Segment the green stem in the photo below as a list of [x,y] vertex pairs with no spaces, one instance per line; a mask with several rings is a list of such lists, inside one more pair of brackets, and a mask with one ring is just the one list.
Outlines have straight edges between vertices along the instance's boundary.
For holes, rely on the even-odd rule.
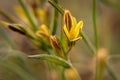
[[32,28],[35,32],[37,29],[37,25],[36,25],[32,15],[30,11],[28,11],[30,10],[26,8],[28,7],[24,4],[23,0],[18,0],[20,5],[21,5],[22,8],[25,13],[25,14],[32,26]]
[[116,75],[115,73],[110,66],[111,65],[106,64],[107,71],[108,71],[110,75],[113,79],[114,80],[119,80],[119,79]]
[[55,8],[63,15],[64,14],[64,10],[57,4],[54,2],[50,0],[48,2]]
[[2,10],[0,8],[0,14],[2,15],[7,19],[12,22],[17,22],[17,20]]
[[64,73],[65,69],[66,68],[62,68],[61,73],[61,77],[62,79],[60,80],[66,80]]
[[[54,15],[53,24],[52,28],[53,27],[52,31],[52,35],[55,35],[57,30],[58,25],[59,15],[58,11],[55,9],[54,11]],[[59,2],[56,0],[53,1],[57,4]]]
[[87,46],[89,47],[93,54],[96,54],[96,52],[95,48],[90,41],[83,31],[82,30],[81,35],[82,37]]
[[93,12],[92,13],[93,17],[93,21],[94,33],[94,37],[96,48],[97,51],[98,49],[98,34],[97,29],[96,16],[96,0],[93,0]]
[[100,78],[99,75],[100,77],[99,72],[99,67],[97,62],[97,58],[98,44],[98,36],[97,29],[96,16],[96,0],[93,0],[93,10],[92,14],[93,18],[93,23],[94,33],[94,37],[96,50],[96,65],[95,76],[95,80],[100,80]]

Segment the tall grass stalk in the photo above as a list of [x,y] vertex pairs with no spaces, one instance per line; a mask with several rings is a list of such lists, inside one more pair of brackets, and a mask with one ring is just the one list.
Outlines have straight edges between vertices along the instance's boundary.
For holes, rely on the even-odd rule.
[[29,10],[26,6],[23,0],[18,0],[18,1],[22,8],[25,13],[25,14],[32,26],[32,29],[35,31],[37,31],[37,26],[30,11]]
[[97,23],[96,18],[96,0],[93,0],[93,9],[92,13],[93,17],[93,23],[94,33],[94,37],[96,50],[98,50],[98,36],[97,25],[96,21]]

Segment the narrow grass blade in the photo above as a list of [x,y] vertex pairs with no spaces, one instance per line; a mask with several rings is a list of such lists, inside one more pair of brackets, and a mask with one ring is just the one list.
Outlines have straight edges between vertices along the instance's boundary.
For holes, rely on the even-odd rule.
[[97,51],[98,49],[98,34],[97,27],[96,14],[96,1],[98,0],[93,0],[93,9],[92,13],[93,19],[93,23],[94,35],[95,45]]
[[29,10],[26,5],[25,5],[23,0],[18,0],[18,1],[20,4],[22,8],[25,13],[25,14],[32,26],[33,31],[36,31],[37,30],[37,26],[30,11]]
[[17,22],[17,20],[10,15],[4,11],[0,9],[0,14],[11,22]]
[[62,66],[66,68],[68,68],[72,66],[70,63],[59,57],[51,55],[44,54],[40,54],[38,55],[30,55],[28,56],[29,58],[38,59],[44,60],[57,64]]

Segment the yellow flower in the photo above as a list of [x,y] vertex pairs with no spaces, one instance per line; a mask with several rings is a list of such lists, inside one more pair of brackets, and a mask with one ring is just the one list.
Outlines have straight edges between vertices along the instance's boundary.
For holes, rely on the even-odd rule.
[[49,29],[46,25],[42,24],[38,29],[37,33],[36,31],[36,36],[39,38],[41,38],[45,40],[49,45],[50,43],[50,39],[49,39],[51,34],[50,33]]
[[82,37],[78,37],[78,36],[82,29],[83,25],[83,21],[80,21],[77,23],[76,19],[72,16],[69,10],[65,10],[64,17],[64,21],[65,23],[63,29],[65,34],[68,39],[68,40],[72,42],[77,40],[81,38]]
[[43,24],[38,28],[38,31],[36,33],[37,36],[42,37],[50,37],[50,32],[47,26]]

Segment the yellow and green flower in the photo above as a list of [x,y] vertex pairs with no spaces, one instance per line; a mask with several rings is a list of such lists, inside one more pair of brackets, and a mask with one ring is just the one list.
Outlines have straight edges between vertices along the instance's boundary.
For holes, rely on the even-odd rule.
[[79,37],[79,33],[81,32],[83,25],[83,21],[80,21],[77,23],[76,19],[72,16],[69,10],[65,10],[64,15],[64,24],[65,22],[63,29],[66,36],[70,42],[73,42],[78,40],[82,37]]

